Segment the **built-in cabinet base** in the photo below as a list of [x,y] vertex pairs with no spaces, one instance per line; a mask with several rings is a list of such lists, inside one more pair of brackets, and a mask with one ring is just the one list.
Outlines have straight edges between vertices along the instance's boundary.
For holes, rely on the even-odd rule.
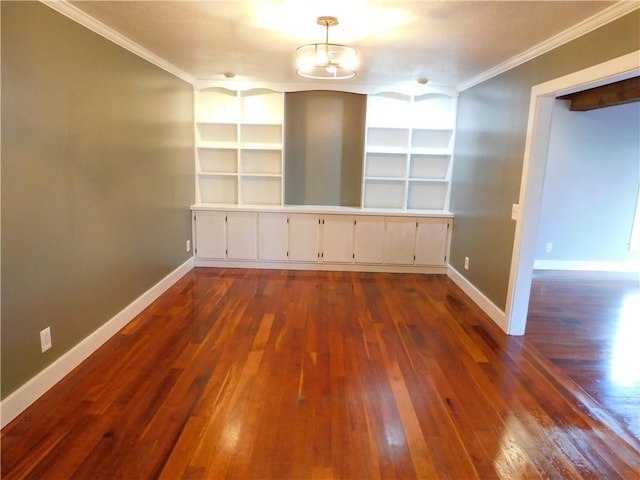
[[446,273],[452,217],[449,213],[438,212],[433,214],[410,212],[388,214],[349,208],[320,210],[303,208],[259,210],[213,208],[194,206],[193,211],[193,226],[196,266],[226,267],[393,272]]

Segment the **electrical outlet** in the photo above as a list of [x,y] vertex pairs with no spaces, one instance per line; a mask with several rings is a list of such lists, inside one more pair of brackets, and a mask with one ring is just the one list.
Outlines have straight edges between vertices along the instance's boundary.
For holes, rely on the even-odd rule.
[[191,244],[190,240],[186,240],[186,251],[188,254],[191,250]]
[[52,347],[52,343],[51,332],[50,327],[48,327],[43,330],[40,333],[41,349],[42,353],[43,353]]
[[469,257],[465,257],[464,260],[464,266],[465,270],[469,270]]
[[551,242],[548,242],[545,249],[546,253],[551,253],[552,251],[553,246]]

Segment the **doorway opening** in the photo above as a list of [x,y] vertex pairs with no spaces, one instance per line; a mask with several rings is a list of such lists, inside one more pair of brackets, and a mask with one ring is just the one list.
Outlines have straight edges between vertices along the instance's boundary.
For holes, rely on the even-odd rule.
[[522,178],[520,190],[518,214],[516,218],[516,226],[505,314],[507,321],[507,333],[511,335],[523,335],[525,331],[531,287],[544,180],[550,136],[553,108],[556,97],[599,86],[637,76],[640,72],[640,50],[606,62],[532,87]]

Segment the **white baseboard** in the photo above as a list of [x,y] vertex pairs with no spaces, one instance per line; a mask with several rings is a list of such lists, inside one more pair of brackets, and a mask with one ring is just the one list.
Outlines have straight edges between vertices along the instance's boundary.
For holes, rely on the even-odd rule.
[[447,276],[458,286],[506,333],[508,333],[507,319],[504,311],[500,310],[497,306],[455,269],[449,265],[447,269]]
[[190,258],[133,302],[63,355],[3,400],[0,404],[0,423],[2,429],[93,353],[154,301],[163,293],[194,267],[194,259]]
[[387,265],[344,263],[314,262],[276,261],[269,261],[261,260],[257,261],[247,260],[225,260],[205,259],[195,257],[195,267],[236,268],[269,269],[323,271],[373,272],[402,273],[445,274],[447,270],[446,266],[425,266],[403,265]]
[[599,271],[622,272],[640,272],[640,261],[614,262],[584,261],[548,260],[534,260],[534,270],[555,270],[578,271]]

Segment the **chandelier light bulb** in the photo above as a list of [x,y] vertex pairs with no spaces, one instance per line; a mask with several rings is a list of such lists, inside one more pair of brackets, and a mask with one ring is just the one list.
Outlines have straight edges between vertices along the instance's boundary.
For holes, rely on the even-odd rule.
[[298,70],[303,71],[309,71],[314,68],[313,67],[315,62],[314,61],[313,57],[307,56],[299,56],[297,64],[298,68]]
[[319,45],[316,49],[315,61],[315,65],[322,65],[327,64],[330,62],[328,54],[326,45]]

